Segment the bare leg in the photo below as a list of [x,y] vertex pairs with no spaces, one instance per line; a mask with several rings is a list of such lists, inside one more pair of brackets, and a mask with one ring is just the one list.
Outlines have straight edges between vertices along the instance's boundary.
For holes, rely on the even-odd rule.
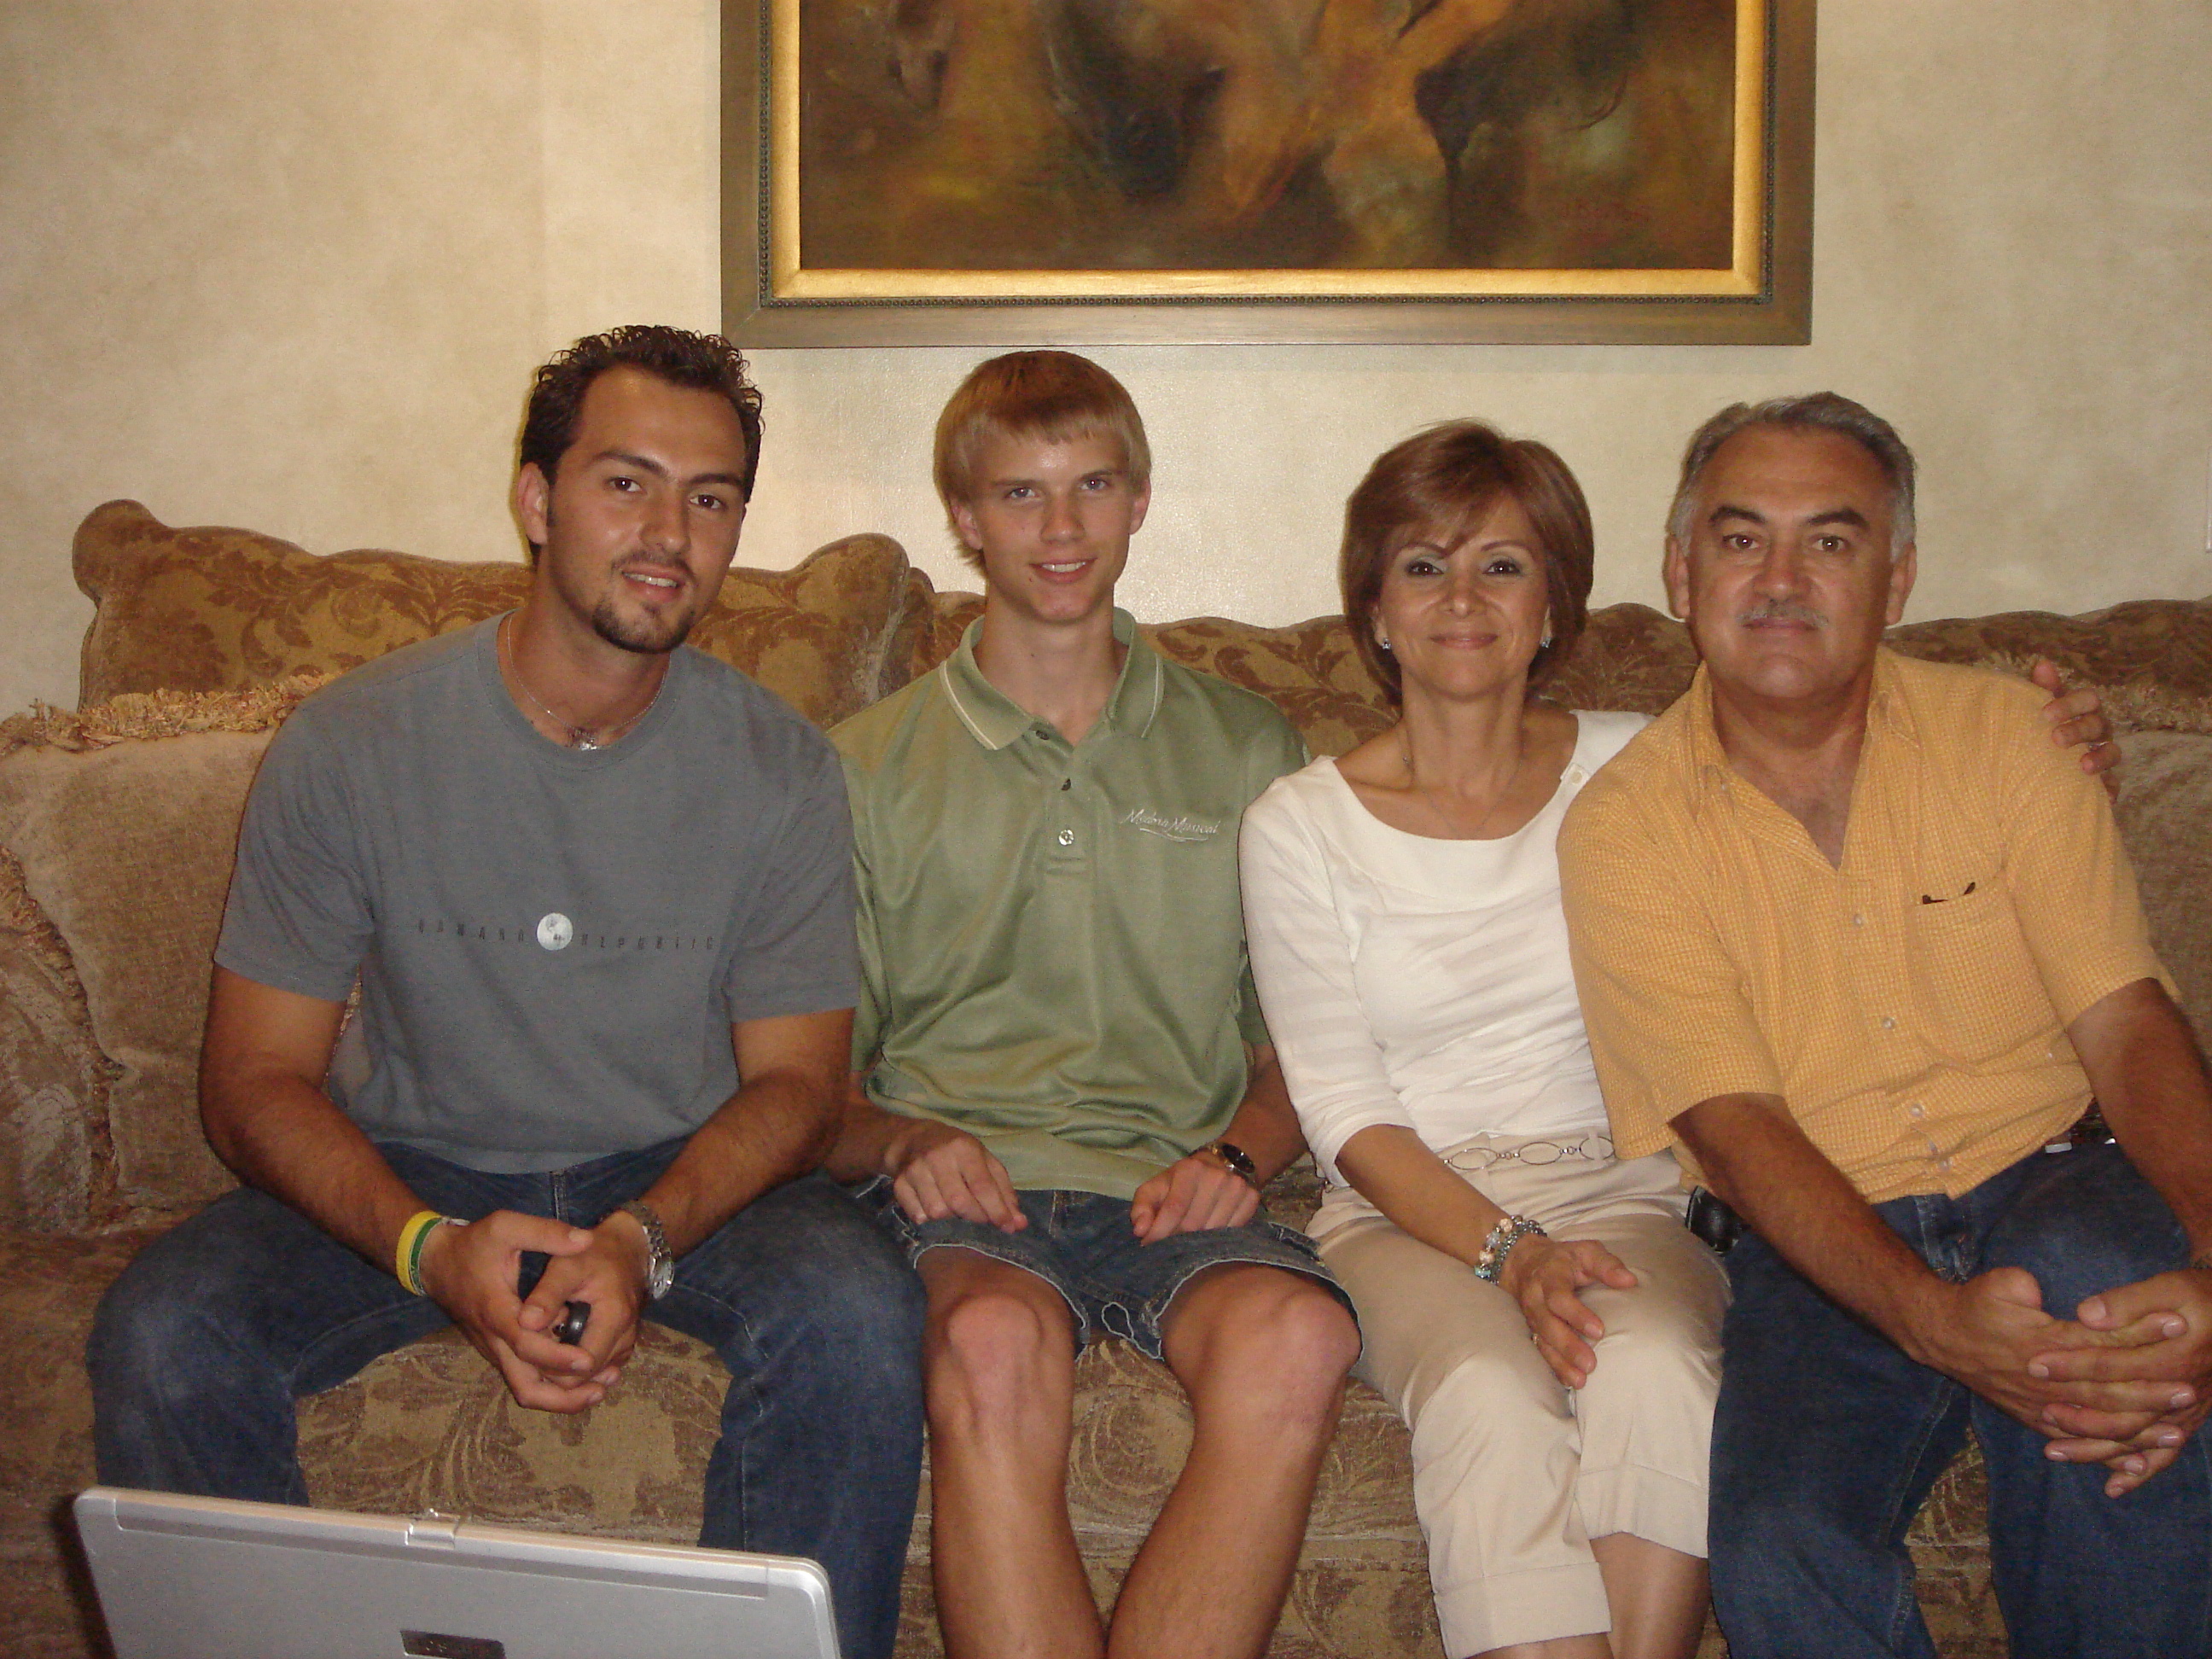
[[1515,1644],[1486,1651],[1474,1659],[1614,1659],[1615,1650],[1603,1633],[1578,1635],[1531,1643]]
[[1322,1455],[1334,1435],[1345,1376],[1358,1354],[1357,1329],[1342,1307],[1322,1286],[1282,1269],[1240,1263],[1217,1267],[1193,1279],[1176,1297],[1164,1324],[1164,1358],[1190,1398],[1195,1425],[1192,1447],[1181,1477],[1130,1570],[1112,1621],[1109,1651],[1128,1659],[1252,1659],[1264,1651],[1288,1589]]
[[1625,1533],[1592,1539],[1590,1547],[1606,1587],[1613,1627],[1612,1635],[1593,1634],[1512,1645],[1490,1650],[1480,1659],[1692,1659],[1702,1634],[1708,1602],[1705,1560]]
[[1699,1644],[1709,1601],[1705,1560],[1626,1533],[1616,1533],[1590,1540],[1605,1584],[1613,1626],[1613,1648],[1619,1659],[1690,1659]]
[[1071,1315],[1058,1291],[1036,1275],[973,1250],[940,1248],[923,1254],[918,1266],[930,1299],[925,1356],[933,1495],[932,1560],[939,1618],[949,1659],[1085,1659],[1103,1650],[1098,1616],[1072,1531],[1065,1501],[1066,1468],[1070,1443],[1074,1359]]

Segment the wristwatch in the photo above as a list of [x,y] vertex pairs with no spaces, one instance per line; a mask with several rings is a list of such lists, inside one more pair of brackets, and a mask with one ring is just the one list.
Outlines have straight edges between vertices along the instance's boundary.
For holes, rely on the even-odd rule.
[[1255,1162],[1243,1149],[1224,1139],[1218,1139],[1198,1150],[1214,1154],[1229,1170],[1257,1189],[1261,1185]]
[[665,1296],[672,1285],[675,1261],[664,1229],[656,1212],[642,1200],[633,1200],[618,1206],[617,1209],[635,1218],[644,1232],[649,1249],[647,1285],[648,1300],[658,1301]]

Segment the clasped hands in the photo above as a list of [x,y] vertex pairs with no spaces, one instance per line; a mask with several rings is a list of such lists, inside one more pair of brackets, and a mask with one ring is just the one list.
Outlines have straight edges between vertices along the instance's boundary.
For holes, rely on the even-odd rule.
[[[883,1165],[901,1208],[914,1223],[957,1217],[1015,1233],[1029,1226],[1005,1165],[974,1135],[933,1120],[916,1119],[894,1136],[885,1147]],[[1260,1199],[1255,1188],[1216,1157],[1201,1152],[1188,1155],[1140,1185],[1131,1203],[1132,1226],[1140,1243],[1154,1243],[1176,1233],[1242,1224],[1257,1212]]]
[[[465,1226],[440,1226],[425,1242],[419,1272],[426,1290],[501,1375],[518,1404],[564,1414],[584,1410],[605,1399],[634,1348],[649,1254],[641,1227],[624,1213],[611,1216],[592,1230],[549,1218],[501,1210]],[[588,1304],[592,1312],[580,1344],[562,1344],[549,1334],[570,1300]],[[526,1298],[518,1293],[518,1278],[524,1252],[540,1252],[549,1258],[545,1270]]]
[[2024,1269],[2005,1267],[1941,1289],[1921,1352],[1914,1356],[1962,1382],[2051,1440],[2046,1453],[2056,1461],[2103,1464],[2109,1471],[2106,1495],[2121,1497],[2168,1467],[2203,1421],[2212,1394],[2212,1271],[2187,1268],[2125,1285],[2083,1300],[2070,1321],[2044,1310],[2038,1282]]

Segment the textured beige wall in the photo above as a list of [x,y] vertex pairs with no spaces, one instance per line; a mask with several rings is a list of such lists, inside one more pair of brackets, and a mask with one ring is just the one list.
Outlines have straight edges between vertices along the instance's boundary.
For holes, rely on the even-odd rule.
[[[168,521],[245,523],[322,550],[384,544],[454,559],[510,555],[506,461],[529,368],[579,331],[645,317],[706,326],[716,320],[714,3],[696,0],[7,0],[0,13],[0,708],[74,697],[76,643],[90,611],[67,574],[69,532],[101,499],[134,495]],[[1141,616],[1221,611],[1277,621],[1333,608],[1330,567],[1340,501],[1371,454],[1422,421],[1475,411],[1555,443],[1588,485],[1600,527],[1599,598],[1656,599],[1656,530],[1681,437],[1722,401],[1831,384],[1890,413],[1925,460],[1920,616],[2201,594],[2211,589],[2212,369],[2212,9],[2197,0],[1828,0],[1820,28],[1814,343],[1799,349],[1121,348],[1098,353],[1136,392],[1160,456],[1155,507],[1124,592]],[[928,425],[974,351],[763,353],[770,442],[743,557],[775,566],[855,528],[894,533],[940,580],[964,584],[926,484]]]

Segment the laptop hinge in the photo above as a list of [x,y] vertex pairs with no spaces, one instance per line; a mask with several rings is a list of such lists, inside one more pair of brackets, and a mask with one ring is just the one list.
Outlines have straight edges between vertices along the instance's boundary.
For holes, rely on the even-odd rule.
[[409,1547],[450,1550],[457,1547],[459,1518],[443,1516],[434,1510],[428,1510],[421,1515],[409,1518],[404,1541]]

